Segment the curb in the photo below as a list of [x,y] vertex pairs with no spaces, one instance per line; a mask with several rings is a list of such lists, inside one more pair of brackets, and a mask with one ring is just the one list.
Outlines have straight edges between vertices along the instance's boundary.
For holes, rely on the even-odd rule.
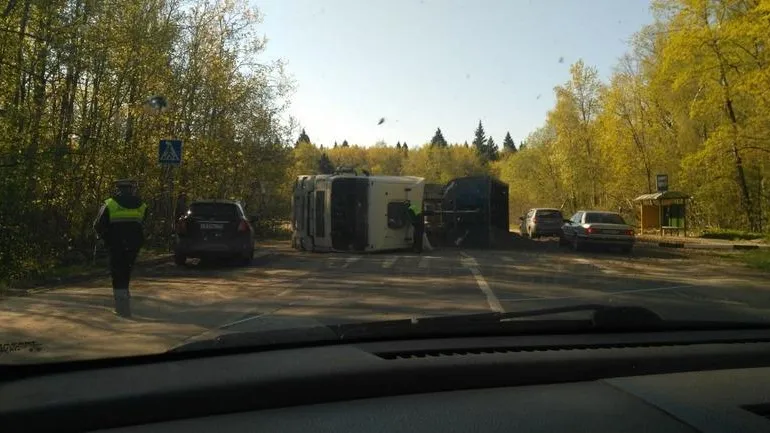
[[765,246],[745,244],[706,244],[677,242],[665,242],[643,241],[637,241],[637,243],[647,246],[654,246],[662,248],[696,249],[705,250],[725,250],[729,249],[738,250],[756,250],[762,248],[770,248],[770,246]]

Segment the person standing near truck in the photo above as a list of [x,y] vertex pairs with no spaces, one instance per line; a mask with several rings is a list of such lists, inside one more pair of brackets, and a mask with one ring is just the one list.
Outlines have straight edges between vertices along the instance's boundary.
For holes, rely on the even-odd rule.
[[419,254],[422,253],[424,230],[424,220],[422,206],[407,200],[406,203],[410,220],[413,228],[413,251]]

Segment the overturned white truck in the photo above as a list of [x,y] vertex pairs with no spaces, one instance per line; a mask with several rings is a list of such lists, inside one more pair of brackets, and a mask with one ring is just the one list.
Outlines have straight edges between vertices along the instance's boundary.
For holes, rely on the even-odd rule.
[[354,172],[329,175],[307,175],[298,177],[294,186],[292,206],[292,246],[297,249],[312,251],[345,251],[368,252],[404,249],[412,246],[412,230],[405,202],[408,200],[422,207],[425,180],[419,177],[401,176],[377,176],[361,175]]

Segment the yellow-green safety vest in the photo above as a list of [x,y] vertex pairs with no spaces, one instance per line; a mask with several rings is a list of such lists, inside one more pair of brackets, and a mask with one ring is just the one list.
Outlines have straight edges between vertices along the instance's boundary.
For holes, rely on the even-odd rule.
[[409,206],[409,208],[415,215],[419,215],[423,212],[422,211],[421,207],[413,203],[412,202]]
[[147,206],[144,202],[137,208],[124,208],[114,199],[110,198],[105,201],[105,204],[109,212],[109,219],[111,223],[116,222],[136,222],[141,223],[143,222]]

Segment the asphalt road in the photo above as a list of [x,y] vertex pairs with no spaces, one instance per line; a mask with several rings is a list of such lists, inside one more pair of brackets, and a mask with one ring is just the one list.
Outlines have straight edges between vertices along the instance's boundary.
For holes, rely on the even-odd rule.
[[301,253],[280,244],[267,248],[271,254],[246,267],[199,263],[180,268],[169,263],[138,270],[132,283],[134,319],[123,319],[112,314],[112,296],[107,279],[33,291],[29,296],[0,298],[0,344],[35,341],[37,350],[17,349],[0,353],[0,363],[9,363],[118,356],[162,352],[192,338],[201,338],[232,329],[265,330],[332,323],[355,322],[498,311],[515,311],[590,303],[647,306],[668,319],[770,320],[770,287],[767,274],[755,272],[712,254],[640,247],[631,255],[600,252],[573,252],[559,248],[554,241],[542,240],[530,248],[500,251],[444,249],[418,255],[406,252],[361,255]]

